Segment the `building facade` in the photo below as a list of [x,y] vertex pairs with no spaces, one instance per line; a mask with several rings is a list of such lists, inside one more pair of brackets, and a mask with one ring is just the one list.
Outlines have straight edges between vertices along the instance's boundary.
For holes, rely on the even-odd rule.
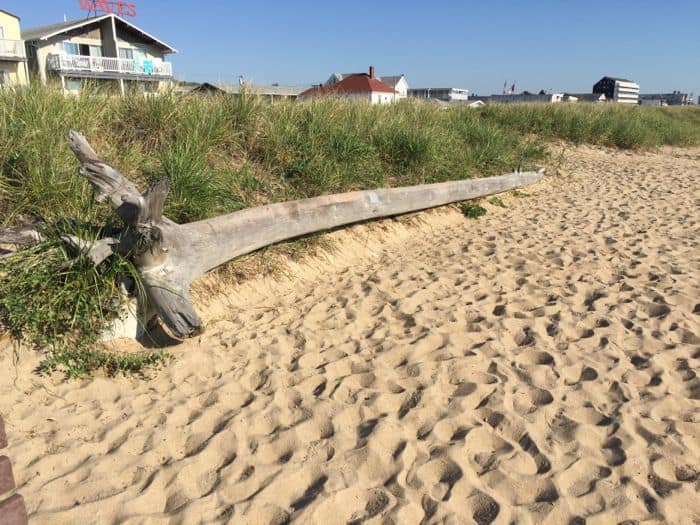
[[676,105],[687,105],[692,103],[691,97],[687,93],[683,93],[679,91],[674,91],[671,93],[645,94],[640,94],[639,101],[641,105],[673,106]]
[[295,99],[303,89],[302,87],[292,86],[282,86],[278,84],[269,85],[224,83],[214,82],[204,82],[192,88],[192,92],[212,94],[225,94],[237,96],[244,94],[259,96],[272,102],[285,99]]
[[28,81],[25,47],[21,38],[20,25],[20,18],[13,14],[0,9],[0,89],[25,86]]
[[369,73],[358,73],[345,75],[340,81],[329,84],[330,79],[325,84],[321,84],[312,87],[298,94],[298,99],[304,99],[322,96],[332,96],[346,99],[367,101],[371,104],[391,104],[398,100],[395,89],[379,80],[375,75],[374,67],[370,66]]
[[434,99],[447,102],[460,101],[468,101],[468,90],[460,88],[415,88],[408,90],[408,96],[415,98]]
[[604,94],[607,101],[629,104],[638,104],[639,100],[639,85],[629,80],[620,78],[606,76],[594,84],[592,91],[595,94]]
[[[392,75],[376,76],[376,80],[394,89],[393,102],[407,98],[409,87],[405,75],[401,74],[402,75]],[[323,85],[325,88],[330,88],[336,85],[345,79],[352,76],[364,74],[362,73],[333,73]]]
[[490,103],[499,103],[503,104],[510,103],[559,103],[565,101],[565,95],[561,93],[538,94],[532,93],[523,93],[519,94],[497,94],[489,96],[487,102]]
[[35,74],[44,83],[54,78],[59,80],[65,92],[78,92],[86,82],[122,93],[129,91],[156,93],[169,84],[173,77],[172,64],[165,60],[165,55],[177,52],[174,48],[114,14],[109,14],[76,21],[69,21],[22,31],[30,72]]

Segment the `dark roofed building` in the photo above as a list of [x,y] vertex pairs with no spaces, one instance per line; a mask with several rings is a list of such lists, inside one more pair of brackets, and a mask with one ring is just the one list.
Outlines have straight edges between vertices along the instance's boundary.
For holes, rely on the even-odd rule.
[[595,83],[592,90],[593,94],[604,94],[607,101],[631,104],[637,104],[639,99],[639,85],[630,80],[616,77],[606,76]]

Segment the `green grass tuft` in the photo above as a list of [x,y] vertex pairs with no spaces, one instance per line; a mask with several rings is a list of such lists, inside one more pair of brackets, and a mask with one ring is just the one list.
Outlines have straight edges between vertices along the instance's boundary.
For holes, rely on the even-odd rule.
[[530,194],[524,191],[517,189],[515,189],[511,191],[511,195],[514,197],[519,198],[525,198],[530,196]]
[[507,206],[500,197],[494,196],[490,198],[489,197],[488,202],[495,206],[497,206],[503,208],[507,208]]
[[481,217],[487,213],[486,209],[480,205],[472,202],[466,202],[459,205],[463,214],[468,218],[475,219]]
[[125,300],[118,283],[125,278],[131,278],[140,290],[138,273],[128,259],[115,254],[96,268],[87,256],[71,252],[58,236],[59,232],[73,233],[87,239],[96,239],[100,232],[84,227],[64,223],[43,229],[46,240],[35,246],[0,259],[0,332],[6,331],[16,339],[25,341],[48,352],[41,370],[59,369],[70,377],[80,376],[101,368],[110,373],[141,370],[145,366],[162,361],[164,355],[158,352],[142,355],[110,356],[96,346],[103,329],[118,317]]

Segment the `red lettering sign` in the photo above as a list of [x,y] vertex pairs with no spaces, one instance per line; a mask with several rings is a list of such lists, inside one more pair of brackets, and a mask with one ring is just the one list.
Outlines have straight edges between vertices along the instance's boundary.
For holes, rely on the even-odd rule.
[[81,9],[87,11],[101,12],[107,14],[115,14],[121,16],[136,17],[136,4],[122,1],[104,0],[78,0]]

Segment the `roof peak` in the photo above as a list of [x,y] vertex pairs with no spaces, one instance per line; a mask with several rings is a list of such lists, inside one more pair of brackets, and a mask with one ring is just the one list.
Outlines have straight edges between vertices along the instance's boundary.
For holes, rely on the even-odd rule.
[[31,41],[36,40],[47,40],[50,38],[75,29],[111,18],[120,23],[133,30],[160,46],[169,53],[177,53],[177,50],[168,44],[153,36],[134,24],[113,13],[108,13],[97,16],[45,25],[26,29],[21,32],[23,40]]

